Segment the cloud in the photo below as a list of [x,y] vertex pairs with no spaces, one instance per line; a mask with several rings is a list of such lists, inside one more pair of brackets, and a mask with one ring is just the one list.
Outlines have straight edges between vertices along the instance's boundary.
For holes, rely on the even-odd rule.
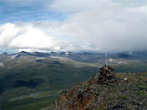
[[63,13],[68,16],[63,20],[61,21],[55,18],[57,21],[39,21],[24,23],[8,23],[0,25],[0,46],[2,47],[22,49],[56,50],[56,51],[63,50],[80,50],[113,51],[141,50],[147,48],[147,34],[146,30],[147,26],[147,5],[143,4],[143,0],[142,0],[142,4],[137,2],[134,0],[132,2],[111,0],[55,0],[52,4],[48,4],[48,10],[57,13]]
[[61,36],[55,32],[57,27],[58,29],[61,24],[57,22],[55,23],[45,22],[47,23],[42,22],[38,23],[36,22],[34,23],[7,23],[0,26],[0,47],[2,48],[13,49],[17,49],[18,51],[22,50],[31,51],[76,51],[83,50],[82,46],[79,45],[69,40],[65,37]]
[[78,39],[79,39],[84,42],[87,42],[95,47],[100,50],[113,51],[118,51],[135,50],[146,49],[147,45],[146,42],[147,38],[146,34],[147,34],[146,30],[147,26],[147,11],[146,9],[147,5],[141,4],[143,5],[137,5],[136,1],[129,2],[130,5],[126,5],[127,2],[116,2],[112,0],[74,0],[70,1],[66,0],[56,0],[52,6],[51,6],[54,10],[66,12],[71,14],[67,20],[65,21],[63,27],[59,30],[62,32],[68,35],[69,36],[73,36]]
[[1,34],[0,45],[1,47],[14,48],[31,48],[44,49],[49,48],[56,49],[58,45],[58,41],[54,39],[54,38],[47,35],[46,33],[30,24],[21,25],[8,23],[9,24],[6,24],[0,27],[0,36]]
[[49,5],[49,7],[58,11],[69,12],[81,12],[85,11],[83,12],[90,10],[96,9],[98,8],[102,8],[103,6],[106,7],[109,5],[109,6],[115,3],[112,2],[112,0],[69,0],[71,1],[65,0],[56,0],[52,3],[54,4]]

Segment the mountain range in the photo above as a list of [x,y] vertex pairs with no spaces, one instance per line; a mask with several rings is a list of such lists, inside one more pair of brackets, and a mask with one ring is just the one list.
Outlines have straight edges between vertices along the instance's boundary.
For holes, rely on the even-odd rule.
[[20,52],[11,54],[7,53],[0,54],[0,109],[5,110],[39,110],[43,107],[48,106],[56,100],[62,90],[69,88],[78,83],[85,81],[94,74],[99,71],[99,67],[103,66],[106,61],[115,68],[115,72],[120,73],[127,73],[132,74],[138,72],[147,72],[147,63],[146,58],[147,52],[143,51],[144,52],[131,52],[111,53],[107,53],[89,52],[50,52],[46,53],[40,52],[27,52],[24,51]]
[[103,59],[108,58],[108,59],[110,58],[119,59],[123,58],[121,59],[147,59],[147,51],[135,51],[127,52],[129,51],[123,52],[105,52],[107,53],[101,52],[96,52],[92,51],[94,52],[89,51],[73,52],[52,52],[54,51],[50,52],[33,52],[21,51],[21,52],[9,54],[10,53],[2,53],[1,55],[9,56],[13,56],[17,58],[21,57],[22,56],[27,56],[42,57],[48,57],[55,56],[62,57],[66,57],[74,60],[86,62],[95,62],[99,59]]

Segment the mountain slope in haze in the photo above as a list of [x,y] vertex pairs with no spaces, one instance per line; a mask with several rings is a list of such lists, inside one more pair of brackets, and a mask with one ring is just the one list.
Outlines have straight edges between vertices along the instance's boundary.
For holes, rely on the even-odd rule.
[[[0,109],[5,110],[35,110],[33,109],[38,110],[44,106],[45,106],[50,102],[51,102],[57,97],[59,92],[64,88],[68,88],[77,83],[87,79],[92,74],[97,71],[97,67],[91,64],[74,61],[70,59],[61,57],[38,57],[30,55],[22,55],[18,57],[14,56],[5,55],[1,55],[0,58],[1,65],[0,68]],[[90,74],[84,74],[88,72]]]

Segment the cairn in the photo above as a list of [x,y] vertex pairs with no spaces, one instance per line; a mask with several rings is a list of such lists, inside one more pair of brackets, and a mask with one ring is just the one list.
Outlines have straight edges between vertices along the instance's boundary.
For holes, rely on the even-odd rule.
[[113,82],[115,78],[114,77],[113,73],[114,69],[110,66],[108,65],[104,65],[104,66],[100,68],[100,75],[99,73],[98,81],[103,82]]
[[99,73],[97,73],[93,76],[92,77],[89,81],[89,84],[97,84],[101,83],[106,84],[116,82],[116,79],[113,73],[114,69],[110,66],[109,65],[105,65],[98,70],[100,70]]

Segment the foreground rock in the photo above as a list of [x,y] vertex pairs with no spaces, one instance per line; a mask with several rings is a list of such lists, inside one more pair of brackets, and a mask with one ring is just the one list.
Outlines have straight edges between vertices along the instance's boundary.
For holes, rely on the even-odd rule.
[[69,90],[66,90],[62,92],[59,98],[56,102],[52,110],[147,110],[147,75],[146,73],[138,74],[140,73],[134,74],[129,74],[123,75],[117,74],[113,74],[113,68],[110,67],[105,65],[104,67],[100,68],[100,72],[95,75],[90,79],[89,80],[78,85]]

